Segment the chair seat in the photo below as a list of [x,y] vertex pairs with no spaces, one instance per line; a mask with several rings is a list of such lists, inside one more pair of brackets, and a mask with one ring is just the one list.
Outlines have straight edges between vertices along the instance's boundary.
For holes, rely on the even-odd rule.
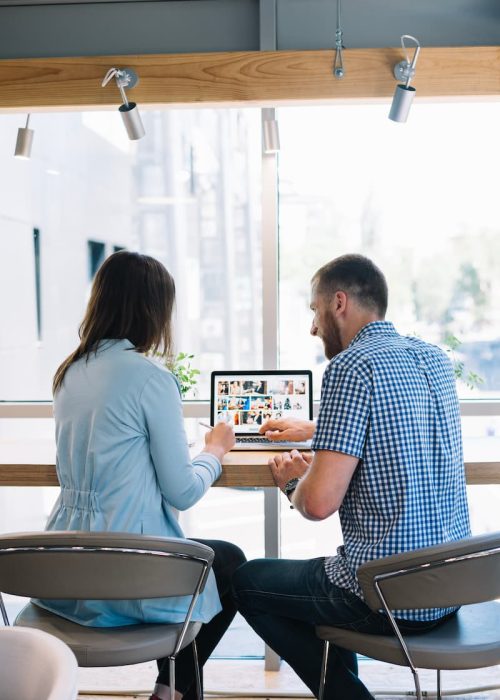
[[[182,624],[144,624],[112,628],[106,627],[89,627],[77,624],[30,603],[20,613],[15,621],[16,626],[36,628],[59,638],[71,648],[77,659],[80,667],[100,667],[125,665],[139,663],[169,656],[173,653],[179,632],[182,628]],[[188,646],[195,638],[203,623],[194,622],[189,625],[182,647]]]
[[[469,669],[491,666],[500,663],[500,603],[490,602],[463,606],[454,617],[431,631],[418,634],[403,634],[404,638],[415,666],[420,668],[448,670]],[[316,635],[341,647],[375,659],[398,665],[408,665],[396,637],[361,633],[328,626],[317,626]]]

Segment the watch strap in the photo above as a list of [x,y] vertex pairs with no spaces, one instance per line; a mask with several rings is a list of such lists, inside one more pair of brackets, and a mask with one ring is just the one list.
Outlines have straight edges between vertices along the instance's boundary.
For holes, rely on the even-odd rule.
[[291,479],[284,485],[283,489],[283,493],[289,498],[291,494],[295,491],[300,480],[298,477],[295,477]]

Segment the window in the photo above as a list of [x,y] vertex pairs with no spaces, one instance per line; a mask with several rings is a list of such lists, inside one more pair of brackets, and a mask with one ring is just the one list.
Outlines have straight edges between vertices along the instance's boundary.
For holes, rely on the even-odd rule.
[[[401,333],[416,334],[447,349],[456,361],[485,381],[473,390],[462,380],[458,385],[461,398],[499,398],[500,394],[500,238],[499,209],[494,165],[500,156],[500,143],[496,136],[500,107],[497,103],[416,103],[406,124],[395,124],[387,119],[387,105],[363,104],[279,110],[279,121],[281,133],[279,238],[280,296],[280,362],[282,366],[316,366],[316,392],[324,363],[322,344],[308,337],[311,319],[309,308],[309,284],[312,274],[327,260],[348,252],[358,252],[375,259],[388,278],[389,292],[388,317]],[[461,343],[452,353],[453,336]],[[307,138],[296,139],[298,133],[307,133]]]
[[[277,331],[266,324],[264,310],[275,303],[272,298],[263,299],[262,278],[260,111],[252,109],[142,110],[147,137],[135,144],[126,140],[116,112],[39,114],[32,162],[16,162],[8,152],[0,155],[3,198],[0,207],[0,400],[51,400],[51,376],[62,359],[74,349],[89,290],[89,282],[109,252],[123,249],[135,250],[158,257],[172,273],[177,283],[176,342],[178,349],[196,355],[192,364],[202,371],[197,398],[208,399],[210,371],[217,369],[262,367],[263,341]],[[280,109],[279,116],[282,149],[279,158],[279,367],[314,367],[317,397],[325,361],[321,343],[310,337],[309,279],[322,263],[345,252],[363,252],[376,260],[388,277],[391,298],[388,316],[401,332],[414,333],[444,346],[449,334],[460,340],[453,357],[484,378],[484,384],[473,390],[460,383],[461,398],[500,398],[500,309],[496,306],[500,281],[499,222],[495,172],[490,164],[498,162],[499,103],[425,104],[416,102],[406,126],[387,121],[387,104]],[[230,536],[251,556],[262,556],[262,492],[215,489],[181,520],[188,535]],[[337,517],[322,523],[308,523],[285,507],[282,512],[282,556],[307,557],[333,552],[341,537]],[[489,459],[500,438],[499,418],[475,415],[464,419],[464,434],[474,446],[467,459]],[[485,531],[495,524],[499,487],[472,487],[470,491],[474,528]],[[43,423],[43,439],[52,440],[52,421],[1,421],[0,438],[37,436]],[[18,529],[41,528],[55,496],[55,490],[24,494],[32,521]],[[11,528],[15,501],[0,490],[0,514]],[[2,114],[0,123],[13,144],[19,118]],[[277,235],[274,223],[265,222],[272,235]],[[472,133],[468,124],[482,124]]]
[[40,230],[36,228],[33,231],[33,249],[34,257],[35,279],[36,312],[37,337],[38,341],[42,341],[42,307],[41,284],[41,267],[40,244]]
[[[261,364],[260,205],[259,186],[260,148],[260,112],[256,110],[143,110],[143,120],[148,136],[137,143],[126,140],[118,115],[114,112],[37,114],[36,142],[31,161],[17,161],[6,148],[1,153],[0,185],[4,194],[0,204],[0,400],[51,401],[51,382],[56,367],[75,348],[92,278],[108,254],[124,248],[152,255],[162,261],[174,276],[177,288],[175,336],[178,349],[195,355],[193,365],[202,371],[197,397],[208,399],[210,370],[232,366],[245,370]],[[0,115],[1,131],[15,140],[17,116]],[[11,304],[14,289],[17,303]]]
[[89,280],[92,281],[99,268],[104,261],[105,257],[105,249],[106,247],[104,243],[93,241],[88,241],[88,270]]
[[[111,113],[37,115],[36,149],[30,162],[14,161],[10,152],[0,155],[0,184],[7,195],[0,203],[0,400],[51,400],[51,379],[59,363],[75,348],[92,278],[109,253],[126,248],[159,258],[175,277],[177,292],[175,337],[178,349],[195,354],[193,365],[203,371],[197,395],[208,399],[210,370],[232,366],[246,370],[261,365],[260,223],[259,219],[260,113],[256,110],[143,111],[143,121],[149,137],[135,144],[121,138],[119,114]],[[179,517],[187,535],[218,538],[234,526],[233,539],[253,558],[264,555],[263,491],[213,489],[198,505]],[[42,530],[59,489],[4,489],[0,489],[0,530]],[[52,444],[54,429],[53,420],[11,419],[0,422],[0,440],[34,440]],[[215,655],[262,656],[265,646],[239,617]],[[15,136],[18,119],[2,115],[0,125]],[[32,214],[40,229],[32,242],[32,227],[20,225]],[[44,333],[41,339],[41,278],[44,283]],[[188,437],[200,430],[196,421],[190,421]],[[238,180],[233,175],[233,159],[238,156]],[[33,193],[50,190],[50,197],[36,197]],[[237,248],[236,239],[243,241],[243,249]],[[11,302],[14,291],[17,297],[15,306]],[[36,272],[33,276],[33,250]]]
[[[387,276],[389,291],[388,317],[400,332],[418,335],[447,349],[455,363],[480,376],[485,382],[474,388],[459,380],[458,386],[460,398],[500,398],[500,248],[500,225],[495,166],[500,154],[500,142],[496,136],[500,104],[478,102],[433,104],[416,102],[406,125],[394,124],[387,119],[387,105],[364,104],[284,109],[279,110],[281,149],[279,160],[279,261],[280,363],[282,367],[304,366],[314,368],[315,395],[319,398],[322,374],[326,364],[321,341],[308,335],[313,316],[309,310],[311,277],[322,264],[343,253],[363,253],[376,261]],[[342,540],[337,516],[320,523],[297,521],[286,507],[282,511],[282,555],[288,557],[311,557],[334,551]],[[497,415],[467,417],[462,420],[467,460],[493,460],[498,452],[500,426]],[[498,486],[468,488],[472,527],[475,533],[498,530]],[[450,337],[456,337],[461,343],[452,351]],[[481,124],[480,130],[469,125]]]

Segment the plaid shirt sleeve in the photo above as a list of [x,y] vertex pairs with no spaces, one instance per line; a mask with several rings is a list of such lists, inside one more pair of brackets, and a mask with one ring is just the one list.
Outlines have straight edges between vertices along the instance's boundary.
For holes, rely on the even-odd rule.
[[365,383],[354,369],[333,363],[326,369],[323,379],[320,408],[317,425],[312,444],[312,450],[327,450],[339,452],[356,457],[362,458],[370,417],[370,393]]

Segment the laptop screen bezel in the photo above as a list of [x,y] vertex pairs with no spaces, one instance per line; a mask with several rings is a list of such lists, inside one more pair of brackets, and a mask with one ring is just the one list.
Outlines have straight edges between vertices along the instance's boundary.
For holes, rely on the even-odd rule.
[[[309,400],[308,404],[309,414],[309,420],[313,420],[313,376],[311,370],[283,370],[235,370],[229,371],[225,370],[217,371],[212,371],[211,376],[210,416],[210,421],[211,425],[215,425],[216,413],[216,395],[215,386],[216,378],[227,376],[250,376],[254,377],[267,376],[302,376],[306,375],[309,379]],[[244,437],[257,437],[259,433],[251,432],[238,432],[235,438]]]

